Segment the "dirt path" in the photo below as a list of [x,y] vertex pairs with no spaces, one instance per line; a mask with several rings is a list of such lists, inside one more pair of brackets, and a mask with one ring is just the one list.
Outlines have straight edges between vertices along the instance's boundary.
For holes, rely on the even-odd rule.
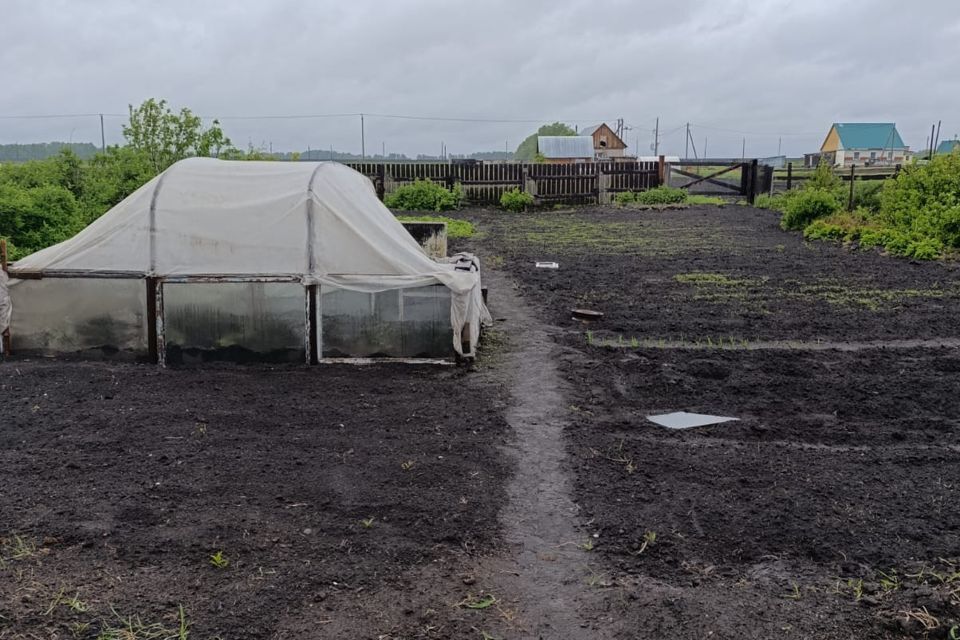
[[510,279],[495,271],[487,271],[485,281],[496,298],[491,299],[491,311],[500,326],[508,329],[511,346],[504,368],[512,373],[512,401],[505,418],[515,434],[515,442],[504,451],[515,469],[507,490],[509,501],[500,516],[506,542],[512,550],[512,557],[494,560],[491,578],[516,608],[515,626],[520,638],[605,638],[598,620],[585,618],[584,612],[593,610],[597,594],[590,585],[592,572],[590,553],[583,546],[592,537],[578,516],[578,508],[572,499],[563,432],[566,425],[569,403],[555,363],[556,343],[550,338],[549,329],[536,321]]

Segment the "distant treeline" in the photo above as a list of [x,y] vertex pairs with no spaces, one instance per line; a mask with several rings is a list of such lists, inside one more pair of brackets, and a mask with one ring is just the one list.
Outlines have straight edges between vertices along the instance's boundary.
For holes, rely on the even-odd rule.
[[[91,159],[100,149],[91,143],[74,143],[50,142],[46,143],[0,145],[0,162],[22,162],[47,159],[57,156],[64,149],[68,149],[81,159]],[[358,154],[333,150],[312,149],[300,152],[282,152],[270,153],[263,149],[254,150],[263,157],[278,160],[306,160],[321,161],[326,160],[347,161],[400,162],[435,161],[444,160],[440,156],[423,154],[412,157],[402,154],[391,153],[386,156],[379,154],[371,154],[364,157]],[[467,154],[448,154],[446,159],[472,159],[494,161],[506,161],[513,160],[515,154],[501,151],[492,151]]]
[[421,154],[411,157],[404,154],[391,153],[384,156],[380,154],[369,154],[365,156],[358,154],[333,150],[310,149],[302,152],[283,152],[268,154],[278,160],[304,160],[321,161],[332,160],[344,162],[365,160],[371,162],[412,162],[437,161],[459,159],[471,159],[491,161],[509,161],[514,159],[514,154],[510,152],[499,151],[477,152],[469,154],[448,154],[444,159],[437,155]]
[[0,145],[0,162],[24,162],[32,160],[42,160],[56,156],[64,149],[68,149],[81,159],[90,159],[99,151],[98,147],[91,143],[80,143],[48,142],[46,143],[16,144],[6,144]]

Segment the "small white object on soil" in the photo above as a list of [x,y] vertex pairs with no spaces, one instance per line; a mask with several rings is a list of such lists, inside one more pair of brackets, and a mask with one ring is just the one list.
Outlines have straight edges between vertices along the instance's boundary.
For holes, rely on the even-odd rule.
[[539,261],[535,263],[535,268],[556,269],[560,268],[558,262],[546,262],[548,261],[541,262]]
[[647,416],[647,419],[661,426],[673,429],[683,429],[722,423],[730,421],[735,421],[739,418],[708,415],[683,412],[675,412],[673,413],[651,416]]

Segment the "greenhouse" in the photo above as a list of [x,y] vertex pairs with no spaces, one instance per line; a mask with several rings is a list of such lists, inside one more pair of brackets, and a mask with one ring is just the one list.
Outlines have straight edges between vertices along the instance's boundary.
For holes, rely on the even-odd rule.
[[194,157],[174,164],[71,239],[25,257],[9,266],[9,285],[0,288],[0,309],[12,309],[9,324],[12,354],[116,358],[168,363],[226,360],[321,362],[346,358],[447,358],[474,355],[482,325],[491,320],[481,296],[479,262],[468,255],[432,260],[379,200],[368,178],[338,163],[274,162],[234,162]]

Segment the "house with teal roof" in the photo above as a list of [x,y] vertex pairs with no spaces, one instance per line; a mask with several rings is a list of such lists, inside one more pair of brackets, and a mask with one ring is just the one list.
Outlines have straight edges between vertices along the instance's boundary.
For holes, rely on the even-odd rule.
[[947,154],[959,149],[960,149],[960,139],[955,139],[949,140],[944,140],[939,143],[936,150],[936,154]]
[[909,147],[905,145],[894,123],[833,123],[821,147],[817,161],[825,160],[837,167],[848,167],[854,164],[861,166],[889,166],[907,163]]

